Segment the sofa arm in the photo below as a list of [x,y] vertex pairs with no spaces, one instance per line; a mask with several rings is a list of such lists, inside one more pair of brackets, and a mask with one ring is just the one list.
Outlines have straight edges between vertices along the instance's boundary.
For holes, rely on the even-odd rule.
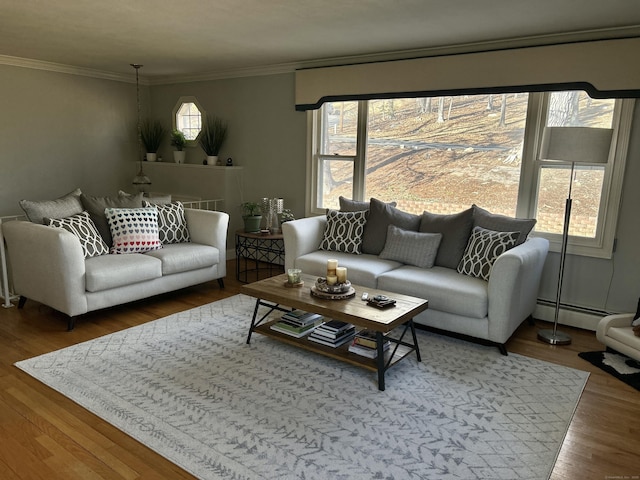
[[285,270],[294,267],[296,259],[301,256],[312,252],[318,250],[323,237],[326,224],[326,216],[322,215],[289,221],[282,224],[282,228],[285,250]]
[[506,342],[515,330],[535,309],[542,273],[549,246],[548,239],[533,237],[520,245],[500,255],[493,265],[488,285],[488,299],[489,339],[502,344]]
[[2,224],[3,232],[7,244],[8,260],[15,292],[20,295],[47,305],[70,316],[80,315],[88,311],[85,293],[85,270],[84,253],[77,237],[65,230],[24,221],[13,221]]
[[219,271],[222,277],[226,276],[226,259],[227,235],[229,219],[229,215],[224,212],[185,208],[185,217],[191,241],[195,243],[216,247],[219,251],[220,258]]

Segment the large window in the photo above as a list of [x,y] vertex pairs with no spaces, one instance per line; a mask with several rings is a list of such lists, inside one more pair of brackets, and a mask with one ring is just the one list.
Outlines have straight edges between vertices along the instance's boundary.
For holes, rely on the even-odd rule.
[[537,160],[543,126],[587,126],[615,128],[613,153],[607,165],[581,167],[576,172],[573,192],[574,204],[571,227],[572,243],[581,247],[580,253],[598,256],[610,256],[613,244],[613,231],[607,241],[605,219],[616,216],[627,141],[619,136],[621,122],[630,123],[632,101],[590,99],[584,92],[526,93],[329,102],[312,115],[313,137],[311,148],[310,213],[319,213],[326,208],[338,208],[338,196],[363,200],[374,197],[387,201],[396,201],[401,209],[410,212],[456,213],[475,203],[495,213],[538,218],[535,234],[548,237],[554,246],[561,235],[565,201],[569,185],[570,166]]

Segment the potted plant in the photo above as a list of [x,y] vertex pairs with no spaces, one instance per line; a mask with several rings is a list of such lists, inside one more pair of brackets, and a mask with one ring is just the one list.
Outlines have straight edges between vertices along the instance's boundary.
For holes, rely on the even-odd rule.
[[173,146],[177,149],[174,152],[174,159],[175,163],[184,163],[186,154],[187,153],[183,150],[186,145],[187,141],[182,131],[174,129],[171,134],[171,146]]
[[201,147],[207,155],[207,164],[212,165],[217,164],[219,152],[226,139],[228,128],[227,124],[224,121],[217,117],[209,114],[207,116],[199,136],[199,142]]
[[262,218],[262,212],[261,205],[257,203],[253,202],[245,202],[241,204],[242,212],[243,212],[242,217],[244,221],[244,228],[245,232],[251,233],[260,232],[260,225]]
[[145,147],[147,154],[147,161],[156,161],[157,156],[157,152],[165,135],[165,130],[161,123],[157,120],[145,120],[141,126],[141,140]]

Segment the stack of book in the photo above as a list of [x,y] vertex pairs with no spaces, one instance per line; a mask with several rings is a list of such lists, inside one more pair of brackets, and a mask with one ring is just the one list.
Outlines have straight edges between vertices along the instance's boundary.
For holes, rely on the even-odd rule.
[[[356,354],[370,358],[376,358],[378,353],[376,339],[376,332],[364,329],[360,331],[355,335],[351,344],[349,347],[349,351]],[[390,346],[391,343],[388,339],[383,342],[383,349],[386,351]]]
[[338,347],[352,340],[355,334],[355,326],[349,323],[336,320],[331,320],[314,329],[309,338],[309,340],[331,347]]
[[323,316],[319,314],[297,310],[293,310],[293,311],[285,313],[278,322],[274,323],[270,328],[275,331],[295,337],[300,338],[309,334],[317,327],[323,323]]

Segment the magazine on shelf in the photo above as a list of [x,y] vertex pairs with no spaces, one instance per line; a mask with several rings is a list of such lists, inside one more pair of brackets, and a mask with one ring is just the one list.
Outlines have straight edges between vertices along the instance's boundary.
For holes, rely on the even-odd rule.
[[307,338],[311,341],[324,345],[336,348],[342,345],[351,341],[353,337],[353,334],[347,335],[341,338],[334,341],[325,337],[319,336],[312,334]]
[[316,334],[325,337],[330,340],[334,340],[342,337],[346,335],[350,335],[355,333],[355,326],[351,325],[347,328],[339,332],[328,331],[324,329],[324,325],[317,329]]
[[300,326],[309,325],[314,323],[318,320],[323,319],[322,315],[315,313],[307,312],[300,310],[295,310],[286,313],[280,318],[287,321]]
[[329,320],[323,325],[323,329],[329,332],[335,333],[343,331],[353,327],[353,325],[349,323],[337,320]]
[[294,328],[281,322],[274,323],[270,328],[275,331],[297,338],[301,338],[308,335],[316,329],[316,328],[323,323],[320,320],[317,324],[313,324],[302,329],[298,328]]

